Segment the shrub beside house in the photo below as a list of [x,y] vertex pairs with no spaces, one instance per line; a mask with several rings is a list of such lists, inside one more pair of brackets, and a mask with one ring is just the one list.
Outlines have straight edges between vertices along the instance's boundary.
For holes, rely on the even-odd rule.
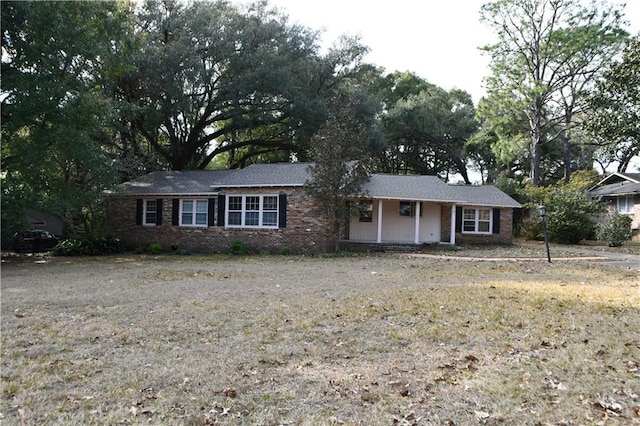
[[[122,184],[114,190],[105,192],[107,199],[107,225],[112,233],[132,248],[158,243],[166,248],[175,247],[195,252],[228,252],[232,241],[242,240],[250,249],[277,252],[285,251],[311,253],[332,251],[333,241],[325,210],[304,188],[309,178],[308,163],[253,164],[245,169],[217,171],[179,171],[155,172]],[[369,248],[385,244],[464,243],[511,243],[513,210],[521,205],[494,186],[466,186],[448,185],[435,176],[373,174],[364,186],[367,200],[358,200],[359,210],[344,227],[344,240],[356,246]]]

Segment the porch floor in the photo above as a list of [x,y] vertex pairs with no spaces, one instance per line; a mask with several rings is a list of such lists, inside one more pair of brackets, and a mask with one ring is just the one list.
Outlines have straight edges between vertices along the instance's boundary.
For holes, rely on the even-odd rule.
[[439,243],[435,242],[431,243],[420,243],[420,244],[401,242],[384,242],[380,243],[360,241],[344,240],[340,241],[341,250],[356,252],[419,252],[426,247],[431,247],[448,245],[448,243]]

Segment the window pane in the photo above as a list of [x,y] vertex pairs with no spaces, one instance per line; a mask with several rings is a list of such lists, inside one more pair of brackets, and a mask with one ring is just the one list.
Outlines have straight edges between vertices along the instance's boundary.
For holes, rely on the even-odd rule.
[[475,220],[475,216],[476,210],[474,209],[464,209],[463,212],[463,219],[466,220]]
[[147,224],[155,224],[156,222],[156,217],[157,207],[156,200],[146,200],[145,220],[144,223]]
[[632,196],[623,196],[618,198],[618,213],[630,214],[633,213],[634,197]]
[[260,198],[257,196],[247,196],[245,200],[245,209],[255,211],[259,210],[260,206],[260,201],[259,203]]
[[277,210],[278,206],[278,197],[274,196],[265,196],[263,199],[263,210]]
[[228,217],[228,224],[237,226],[241,225],[241,213],[239,212],[229,212]]
[[399,215],[402,216],[411,216],[411,202],[405,201],[400,201]]
[[207,213],[196,213],[196,225],[207,225]]
[[258,226],[259,224],[259,212],[246,212],[245,219],[245,226]]
[[229,210],[235,210],[237,211],[242,210],[242,197],[240,196],[230,196],[229,199]]
[[463,224],[463,231],[468,232],[475,232],[475,221],[464,221]]
[[263,215],[263,226],[277,226],[277,212],[264,212]]
[[182,205],[181,224],[184,225],[192,225],[193,223],[193,212],[194,204],[192,200],[184,200],[183,202],[182,200]]
[[478,232],[489,232],[489,222],[482,221],[478,223]]
[[198,200],[196,203],[196,212],[201,213],[206,213],[207,211],[208,205],[208,201],[206,200]]
[[490,211],[487,209],[480,209],[482,210],[478,210],[479,214],[479,220],[483,221],[487,221],[490,220]]

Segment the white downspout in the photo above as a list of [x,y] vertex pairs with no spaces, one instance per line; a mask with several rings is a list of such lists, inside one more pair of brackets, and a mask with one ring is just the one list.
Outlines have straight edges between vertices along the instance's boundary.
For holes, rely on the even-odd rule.
[[382,216],[383,218],[382,211],[382,199],[379,199],[377,209],[378,207],[377,216],[377,243],[381,243],[382,241],[381,234],[382,236]]
[[455,233],[456,219],[456,204],[453,204],[451,208],[450,237],[450,243],[451,245],[455,245],[455,237],[456,231]]

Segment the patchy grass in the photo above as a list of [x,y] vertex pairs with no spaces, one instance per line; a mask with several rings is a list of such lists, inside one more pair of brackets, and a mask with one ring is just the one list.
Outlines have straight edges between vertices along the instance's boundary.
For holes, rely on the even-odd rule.
[[143,424],[554,424],[640,424],[640,275],[638,271],[579,260],[554,263],[518,261],[476,262],[391,255],[342,258],[189,256],[73,258],[4,263],[2,271],[2,422],[8,424]]

